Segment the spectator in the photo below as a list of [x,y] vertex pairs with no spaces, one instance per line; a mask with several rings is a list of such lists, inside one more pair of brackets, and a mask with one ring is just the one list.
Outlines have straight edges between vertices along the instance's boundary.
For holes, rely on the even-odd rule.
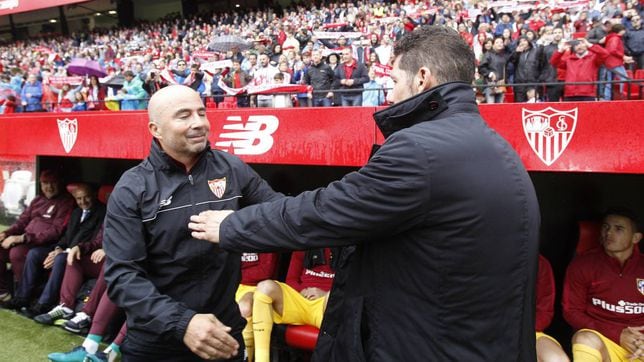
[[270,341],[273,324],[284,324],[309,325],[320,328],[327,301],[328,293],[333,283],[334,271],[333,257],[338,257],[337,252],[329,248],[306,251],[299,251],[292,254],[287,276],[286,283],[270,280],[259,281],[253,296],[252,319],[255,350],[254,357],[256,362],[270,362]]
[[[624,54],[624,46],[622,37],[626,32],[624,25],[620,24],[614,24],[606,37],[605,48],[608,53],[608,56],[605,61],[606,73],[606,80],[609,82],[616,80],[617,81],[624,81],[626,78],[626,71],[624,66],[625,62],[632,62],[632,58]],[[603,95],[605,100],[612,100],[612,94],[613,88],[617,87],[619,90],[619,97],[623,93],[624,83],[619,83],[615,84],[611,83],[606,83],[604,87],[604,91]]]
[[79,91],[74,93],[75,100],[74,101],[71,111],[87,111],[87,102],[86,102],[84,94]]
[[540,48],[534,46],[528,37],[521,37],[519,39],[517,47],[512,55],[510,56],[509,61],[513,63],[515,71],[514,76],[514,83],[523,85],[514,85],[515,102],[527,102],[527,90],[530,88],[534,88],[539,79],[541,71],[540,66],[540,62],[541,52]]
[[506,13],[502,13],[501,16],[501,20],[496,26],[494,32],[494,36],[497,37],[501,37],[506,29],[510,31],[511,31],[514,25],[511,21],[510,14]]
[[190,85],[185,82],[189,80],[190,71],[187,67],[187,64],[185,60],[179,60],[176,64],[176,68],[171,69],[172,78],[176,84],[185,85]]
[[642,25],[641,15],[638,14],[631,17],[631,23],[632,29],[628,30],[624,36],[624,44],[628,55],[633,58],[634,62],[636,65],[637,69],[644,69],[644,28]]
[[[73,201],[69,194],[61,190],[62,181],[59,175],[51,170],[46,170],[41,173],[39,180],[42,195],[36,196],[14,224],[0,234],[1,247],[0,252],[0,300],[5,302],[11,299],[9,281],[7,277],[7,262],[11,262],[15,282],[20,282],[23,278],[23,272],[26,260],[31,253],[33,258],[43,261],[56,243],[62,236],[70,214],[73,208]],[[16,298],[7,306],[13,309],[19,309],[28,305],[27,300],[20,298]],[[18,294],[22,285],[14,289]]]
[[[554,28],[551,35],[545,38],[546,39],[542,49],[540,62],[542,69],[540,77],[540,81],[547,83],[561,83],[558,78],[558,69],[549,62],[555,52],[557,52],[560,44],[563,40],[563,29],[559,28]],[[554,84],[552,85],[546,85],[545,101],[556,102],[560,101],[563,94],[563,84]]]
[[479,66],[479,71],[481,75],[485,80],[486,87],[483,90],[487,104],[496,103],[503,103],[505,92],[505,84],[507,83],[506,74],[506,65],[510,56],[507,52],[502,39],[497,37],[494,41],[492,50],[486,53],[482,61]]
[[377,82],[376,77],[375,69],[371,68],[368,70],[369,82],[363,84],[364,89],[363,93],[362,102],[362,106],[379,106],[384,104],[384,93],[383,88],[381,84]]
[[[253,77],[254,85],[259,86],[263,86],[273,84],[275,74],[280,71],[275,67],[270,64],[268,56],[265,54],[261,54],[259,58],[260,66],[256,71]],[[256,107],[272,107],[272,100],[273,100],[271,95],[257,95],[257,100]]]
[[[40,269],[50,270],[49,278],[41,294],[35,307],[32,311],[37,322],[45,324],[51,324],[57,319],[67,319],[73,316],[76,302],[76,296],[81,287],[85,270],[90,277],[96,278],[101,270],[103,253],[96,254],[96,260],[100,261],[95,263],[89,250],[97,244],[101,246],[102,238],[99,234],[102,230],[102,224],[105,213],[105,205],[96,201],[94,193],[88,185],[80,184],[71,191],[78,207],[73,210],[64,236],[44,259],[35,259],[28,255],[21,288],[22,295],[15,295],[26,300],[35,286],[36,276],[41,273]],[[60,299],[60,304],[52,309]]]
[[20,97],[22,104],[24,112],[38,112],[43,110],[42,107],[41,101],[43,93],[42,86],[41,82],[37,80],[36,74],[29,74],[25,83],[20,92]]
[[364,65],[357,62],[352,56],[351,49],[347,48],[342,50],[342,57],[343,63],[335,69],[334,78],[334,89],[340,90],[340,97],[342,106],[358,106],[362,105],[362,91],[357,92],[352,90],[363,88],[363,84],[369,81],[367,71]]
[[[290,94],[272,94],[273,100],[272,107],[277,108],[283,108],[292,107],[291,96]],[[274,75],[274,84],[287,84],[285,76],[283,72],[279,72]]]
[[11,114],[16,112],[17,103],[16,101],[16,97],[12,95],[8,95],[3,99],[0,100],[0,106],[2,106],[2,110],[1,110],[0,114]]
[[334,77],[334,73],[330,66],[322,61],[322,54],[320,50],[314,50],[311,55],[312,59],[312,63],[305,74],[303,80],[304,84],[310,85],[313,88],[309,95],[312,100],[312,106],[317,107],[328,107],[332,105],[333,94],[332,90]]
[[216,68],[211,76],[212,76],[211,87],[211,93],[213,102],[218,106],[224,100],[225,92],[220,86],[219,81],[223,81],[222,72],[222,68]]
[[147,105],[147,101],[146,100],[148,96],[147,92],[143,88],[143,84],[139,77],[135,77],[133,72],[128,70],[124,72],[124,81],[123,86],[118,92],[116,99],[120,100],[120,110],[138,110],[145,109]]
[[633,360],[644,357],[644,314],[632,311],[639,309],[644,301],[641,278],[644,273],[644,261],[637,245],[642,238],[637,217],[632,211],[624,209],[615,209],[607,212],[603,218],[600,236],[601,248],[589,251],[575,257],[567,269],[563,292],[563,316],[576,332],[572,339],[573,361],[620,361]]
[[544,331],[550,324],[554,315],[555,291],[555,283],[552,269],[547,259],[541,255],[539,255],[536,295],[536,322],[535,326],[536,332],[536,339],[537,361],[552,362],[567,362],[569,359],[556,339],[544,333]]
[[89,75],[89,83],[86,89],[87,96],[86,100],[87,104],[87,110],[105,110],[105,99],[107,92],[105,86],[101,85],[98,78],[94,75]]
[[[558,51],[554,53],[550,61],[553,66],[561,68],[565,70],[565,83],[584,82],[596,82],[599,68],[608,56],[608,52],[604,48],[599,45],[590,43],[584,37],[577,40],[560,42]],[[566,84],[564,88],[564,101],[591,101],[595,100],[597,87],[593,84]]]
[[57,94],[57,106],[56,110],[62,112],[71,112],[75,102],[76,102],[76,95],[82,88],[82,83],[72,89],[70,83],[64,83],[61,88],[57,88],[52,84],[49,85],[52,92]]
[[[223,81],[226,85],[235,89],[240,89],[248,85],[252,78],[246,73],[241,69],[241,65],[239,61],[233,59],[232,63],[232,67],[231,71],[227,74]],[[238,107],[250,107],[250,102],[248,95],[241,95],[237,94],[237,103]]]

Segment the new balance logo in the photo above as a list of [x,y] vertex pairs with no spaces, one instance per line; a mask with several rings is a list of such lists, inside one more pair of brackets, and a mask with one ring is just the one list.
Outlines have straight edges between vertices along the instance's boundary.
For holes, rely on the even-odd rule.
[[258,155],[266,153],[272,148],[274,141],[272,135],[277,129],[279,125],[279,120],[275,116],[263,115],[251,115],[245,123],[240,116],[230,116],[226,118],[226,123],[223,127],[224,131],[219,135],[219,139],[215,144],[215,148],[238,155]]

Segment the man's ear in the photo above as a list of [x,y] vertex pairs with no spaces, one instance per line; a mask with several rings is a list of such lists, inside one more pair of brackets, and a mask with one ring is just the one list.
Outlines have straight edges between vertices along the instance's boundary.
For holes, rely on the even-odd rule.
[[149,122],[148,125],[149,131],[154,138],[161,138],[161,134],[160,134],[158,125],[154,122]]
[[435,80],[431,73],[430,69],[426,67],[421,67],[418,72],[415,78],[415,82],[414,86],[419,93],[431,88],[435,85]]
[[642,239],[644,235],[642,232],[637,232],[633,234],[633,239],[632,237],[633,244],[635,244],[639,243]]

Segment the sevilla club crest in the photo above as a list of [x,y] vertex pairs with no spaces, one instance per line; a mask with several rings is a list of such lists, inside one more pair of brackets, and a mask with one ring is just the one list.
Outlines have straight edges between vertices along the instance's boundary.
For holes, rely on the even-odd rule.
[[532,149],[546,165],[550,166],[560,157],[570,142],[575,130],[578,112],[578,107],[571,110],[562,111],[549,107],[543,110],[535,111],[522,108],[522,118],[524,133]]
[[644,279],[637,278],[637,289],[638,289],[640,293],[644,295]]
[[78,130],[78,124],[77,119],[65,119],[63,120],[57,119],[59,133],[65,152],[69,153],[73,147],[77,138]]
[[219,179],[208,180],[208,184],[210,189],[217,198],[221,198],[225,192],[226,188],[226,178],[224,177]]

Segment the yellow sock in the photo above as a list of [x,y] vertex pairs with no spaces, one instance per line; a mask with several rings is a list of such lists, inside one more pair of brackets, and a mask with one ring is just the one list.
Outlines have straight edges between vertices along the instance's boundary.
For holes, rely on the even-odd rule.
[[272,298],[260,292],[255,291],[253,299],[253,305],[252,324],[255,346],[255,362],[270,362],[270,341],[273,323],[272,316]]
[[253,323],[252,325],[253,320],[252,317],[247,319],[247,326],[243,329],[242,334],[245,345],[248,358],[247,361],[252,362],[254,353],[254,346]]
[[583,344],[577,343],[572,345],[573,361],[578,362],[602,362],[602,357],[600,351]]

